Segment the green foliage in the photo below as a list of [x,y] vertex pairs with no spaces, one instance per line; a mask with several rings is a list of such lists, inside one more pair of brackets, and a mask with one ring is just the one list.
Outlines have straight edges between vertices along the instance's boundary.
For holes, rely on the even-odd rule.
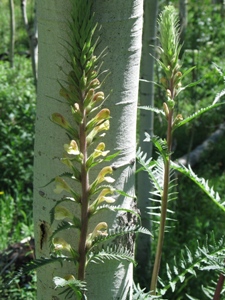
[[[22,21],[20,3],[15,0],[15,18],[16,22],[15,45],[15,68],[10,70],[7,58],[7,54],[9,50],[9,39],[10,35],[9,20],[9,2],[4,0],[0,2],[0,16],[1,20],[0,35],[0,56],[3,61],[0,61],[0,175],[0,221],[2,225],[0,231],[0,247],[1,255],[4,253],[9,245],[20,241],[26,237],[33,235],[32,214],[31,208],[32,198],[32,176],[34,131],[34,127],[36,98],[32,75],[30,60],[25,57],[27,55],[29,46],[27,34]],[[0,275],[0,299],[36,299],[35,291],[36,287],[36,282],[35,275],[28,277],[18,278],[8,286],[8,280],[15,276],[16,270],[10,269]],[[33,13],[33,1],[29,1],[27,7],[28,19]]]
[[1,235],[1,249],[3,250],[7,243],[12,243],[25,237],[24,235],[31,234],[31,219],[32,217],[30,209],[32,194],[32,174],[33,154],[34,132],[35,106],[35,91],[32,82],[32,76],[30,63],[25,59],[21,57],[16,57],[15,62],[16,68],[11,70],[6,62],[0,62],[0,112],[1,116],[0,123],[0,173],[1,171],[0,185],[1,191],[5,193],[0,196],[1,218],[5,225],[5,234]]
[[[15,24],[15,53],[24,55],[22,54],[28,53],[29,43],[26,30],[25,29],[21,13],[21,4],[19,0],[14,1]],[[0,54],[9,52],[10,32],[10,20],[9,1],[5,0],[1,0],[0,5],[0,17],[1,21],[0,34],[0,41],[1,39],[0,48]],[[31,1],[27,1],[27,15],[30,28],[33,24],[34,0],[29,0]]]
[[[31,274],[30,278],[24,279],[23,277],[22,280],[28,281],[25,285],[21,283],[21,278],[16,277],[17,278],[13,281],[10,280],[13,278],[17,275],[15,271],[9,271],[6,276],[2,277],[1,275],[0,280],[0,298],[4,300],[27,300],[27,299],[31,300],[35,300],[36,298],[36,274],[34,273]],[[11,281],[10,283],[9,285],[9,281]]]
[[[224,273],[224,266],[223,262],[224,260],[225,244],[224,237],[217,241],[215,240],[212,234],[211,237],[206,239],[205,245],[202,246],[198,245],[194,252],[186,247],[182,250],[180,258],[178,262],[176,257],[170,267],[167,263],[166,268],[167,276],[170,283],[166,284],[160,280],[160,284],[163,286],[160,290],[160,294],[164,295],[169,288],[175,293],[177,282],[183,283],[188,273],[190,277],[197,276],[196,271],[212,271],[217,274],[216,279],[219,273]],[[177,292],[175,297],[179,297]]]
[[[183,120],[182,115],[178,113],[174,118],[173,114],[175,111],[177,103],[177,95],[188,87],[196,85],[194,84],[189,84],[182,88],[181,81],[191,72],[192,68],[182,75],[178,68],[180,68],[178,57],[176,53],[169,55],[170,50],[172,46],[170,44],[171,40],[178,43],[178,39],[176,35],[177,27],[176,19],[171,11],[174,9],[170,6],[165,8],[160,17],[159,23],[161,48],[161,61],[159,63],[163,70],[166,76],[161,81],[166,91],[167,102],[163,102],[163,108],[164,114],[160,114],[167,126],[167,134],[166,139],[162,139],[155,137],[150,138],[147,134],[146,141],[151,142],[156,147],[159,158],[146,160],[146,155],[139,150],[137,154],[138,160],[142,167],[148,174],[152,184],[151,201],[161,204],[155,208],[161,213],[150,212],[154,221],[160,215],[159,232],[157,238],[156,248],[155,260],[152,275],[152,280],[150,288],[150,295],[163,296],[171,298],[181,299],[179,293],[188,284],[187,274],[190,273],[192,277],[197,275],[195,269],[203,271],[213,271],[214,275],[224,274],[224,237],[215,243],[215,238],[211,238],[204,246],[190,249],[186,246],[186,250],[182,254],[181,259],[177,263],[177,256],[171,264],[167,264],[171,260],[171,256],[164,250],[166,254],[162,254],[162,248],[164,236],[166,229],[167,213],[170,212],[168,206],[171,195],[173,202],[177,203],[177,192],[171,192],[170,188],[176,189],[176,180],[171,172],[171,168],[190,178],[224,213],[224,204],[217,193],[211,188],[206,180],[197,176],[192,169],[172,162],[171,157],[172,133],[179,127],[184,126],[189,122],[194,120],[202,114],[224,103],[217,103],[223,95],[224,91],[217,94],[213,104],[200,109],[195,113]],[[163,267],[162,274],[168,277],[169,284],[164,284],[165,281],[158,278],[161,257],[163,257]],[[212,296],[212,290],[210,289],[203,289],[205,293]],[[155,288],[158,280],[164,288]],[[173,45],[175,52],[180,50],[179,45]],[[194,299],[192,296],[193,293],[190,287],[191,295],[185,294],[190,299]],[[181,287],[177,289],[176,285],[179,280],[181,283]],[[171,288],[172,293],[164,295]],[[154,110],[158,113],[160,110],[149,108],[146,109]],[[170,37],[168,42],[166,41],[166,37]],[[173,32],[174,38],[170,36]],[[161,26],[165,23],[168,26]],[[178,203],[174,207],[178,208]],[[145,299],[144,293],[142,298]],[[167,29],[170,25],[171,29]],[[180,72],[180,76],[176,75]],[[171,246],[170,249],[175,249]],[[213,299],[219,299],[218,297]]]
[[[4,250],[8,245],[8,239],[10,235],[10,231],[12,227],[13,229],[13,221],[15,213],[15,204],[14,199],[10,196],[6,195],[2,194],[4,195],[0,195],[0,220],[1,224],[4,224],[4,228],[2,225],[0,228],[1,244],[1,248],[0,250]],[[18,236],[18,232],[15,239],[15,237],[14,236],[13,240],[16,240]],[[20,232],[19,235],[20,237]]]
[[16,57],[15,62],[16,69],[10,69],[5,62],[0,62],[0,110],[1,116],[0,125],[1,129],[0,134],[0,168],[1,172],[0,185],[2,190],[16,196],[16,192],[27,191],[23,194],[26,198],[30,197],[28,191],[32,189],[32,167],[33,151],[34,131],[35,109],[35,91],[31,81],[33,81],[32,76],[30,63],[25,59],[21,57]]
[[99,249],[95,252],[90,252],[88,256],[88,261],[96,263],[100,263],[98,262],[104,263],[106,259],[107,260],[111,260],[112,259],[120,261],[124,259],[124,260],[129,261],[135,265],[135,261],[134,260],[132,251],[131,251],[120,245],[116,246],[118,245],[111,245],[106,247],[106,249],[104,249],[104,244],[101,249],[102,250]]

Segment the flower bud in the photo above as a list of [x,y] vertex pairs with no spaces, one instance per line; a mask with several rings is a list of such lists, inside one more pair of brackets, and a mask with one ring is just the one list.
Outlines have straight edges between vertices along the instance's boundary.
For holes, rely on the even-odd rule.
[[104,93],[100,91],[101,92],[97,92],[94,96],[93,101],[98,102],[99,101],[103,101],[104,99]]
[[168,88],[166,91],[166,94],[169,99],[170,97],[171,99],[171,92]]
[[163,106],[163,110],[167,119],[168,119],[169,114],[169,110],[167,105],[164,101]]
[[171,99],[168,99],[167,103],[169,108],[169,109],[173,109],[175,105],[175,101]]
[[67,100],[70,98],[68,91],[64,88],[62,87],[60,90],[59,94]]
[[110,110],[106,108],[104,109],[103,109],[97,114],[95,118],[97,122],[98,121],[105,120],[109,118],[110,116]]
[[90,88],[96,89],[96,88],[100,87],[100,81],[96,78],[94,79],[90,82],[89,87]]
[[89,90],[86,95],[84,101],[84,107],[87,107],[93,99],[94,95],[94,89],[92,88],[90,89]]
[[173,123],[173,126],[178,124],[183,120],[183,116],[180,114],[178,114],[175,119]]
[[52,116],[52,121],[56,124],[66,129],[70,129],[71,127],[69,123],[61,114],[57,113],[53,113]]
[[87,82],[87,77],[85,76],[85,72],[83,72],[83,74],[81,78],[79,84],[80,82],[80,86],[81,90],[84,90],[86,88]]

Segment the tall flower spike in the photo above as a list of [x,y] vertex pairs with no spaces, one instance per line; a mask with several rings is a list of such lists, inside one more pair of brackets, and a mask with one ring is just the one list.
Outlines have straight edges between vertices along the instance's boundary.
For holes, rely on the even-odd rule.
[[164,9],[160,16],[159,21],[160,40],[161,48],[161,57],[163,64],[166,69],[167,77],[171,78],[172,72],[177,71],[179,70],[180,66],[178,62],[181,48],[182,47],[179,43],[179,32],[178,28],[179,22],[178,15],[174,7],[173,6],[169,6],[165,9]]

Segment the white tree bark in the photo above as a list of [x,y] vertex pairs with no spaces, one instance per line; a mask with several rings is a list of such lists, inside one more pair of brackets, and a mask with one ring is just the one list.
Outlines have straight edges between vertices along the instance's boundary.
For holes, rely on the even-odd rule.
[[[136,112],[138,93],[139,70],[141,50],[142,20],[143,0],[128,1],[114,0],[95,0],[93,8],[96,19],[102,27],[99,51],[107,46],[107,54],[105,58],[104,69],[110,69],[110,76],[103,88],[106,95],[113,90],[105,105],[111,112],[110,130],[104,139],[107,148],[113,153],[119,150],[120,154],[114,163],[115,169],[114,176],[117,188],[123,190],[130,195],[134,195],[134,163],[136,148]],[[52,191],[53,185],[41,188],[53,178],[64,171],[57,158],[62,156],[63,144],[68,141],[64,131],[48,120],[52,113],[59,112],[65,116],[69,115],[67,106],[58,101],[60,88],[57,79],[64,80],[66,75],[63,75],[65,50],[61,45],[63,39],[67,39],[66,30],[67,32],[66,21],[70,16],[70,1],[38,0],[38,9],[39,51],[39,73],[36,128],[35,145],[34,178],[34,215],[36,250],[36,257],[49,257],[49,246],[48,239],[55,225],[50,226],[50,217],[49,213],[55,202],[48,198],[56,198]],[[93,264],[88,267],[86,277],[88,288],[87,298],[91,300],[131,299],[132,271],[132,265],[123,262],[107,261],[103,264]],[[69,265],[65,269],[59,265],[49,265],[38,270],[38,287],[37,300],[51,299],[62,300],[65,296],[59,296],[53,285],[52,278],[56,276],[62,276],[73,272],[73,266]],[[90,225],[92,229],[97,222],[104,221],[113,226],[117,223],[124,225],[133,223],[133,219],[124,214],[120,215],[116,218],[114,213],[108,212],[92,220]],[[117,203],[129,207],[133,207],[133,200],[129,198],[124,199],[120,196]],[[72,238],[75,247],[78,241],[76,236],[71,236],[67,233],[66,239]],[[133,240],[128,238],[120,242],[129,242],[133,248]]]
[[27,34],[29,43],[31,59],[33,73],[34,79],[34,84],[37,90],[37,73],[38,53],[38,40],[37,21],[36,2],[35,0],[34,9],[34,19],[33,28],[29,28],[29,24],[28,21],[26,8],[27,4],[27,1],[25,0],[21,0],[21,7],[23,20],[24,24]]
[[[158,0],[144,0],[144,16],[143,41],[141,64],[141,74],[140,89],[139,93],[140,97],[140,106],[154,106],[154,71],[155,53],[157,17]],[[138,263],[137,270],[137,274],[140,281],[139,282],[142,287],[149,287],[150,277],[150,255],[151,243],[150,236],[139,234],[137,241],[137,251],[136,258]],[[138,187],[138,207],[140,210],[142,218],[142,225],[151,231],[151,222],[149,212],[146,208],[150,206],[149,197],[150,199],[151,184],[147,172],[139,172],[137,177]],[[146,153],[149,159],[152,155],[152,146],[149,142],[144,142],[145,136],[145,132],[152,136],[153,134],[154,120],[154,116],[153,112],[145,110],[140,110],[139,131],[139,145],[144,153]]]
[[13,0],[9,0],[10,19],[10,42],[9,49],[10,47],[9,55],[10,67],[13,68],[14,66],[14,52],[15,34],[15,23],[14,6],[14,2]]

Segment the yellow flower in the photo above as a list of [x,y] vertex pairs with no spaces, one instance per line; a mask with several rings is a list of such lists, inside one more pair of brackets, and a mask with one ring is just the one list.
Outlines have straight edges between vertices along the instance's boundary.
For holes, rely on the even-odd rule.
[[105,202],[110,203],[114,203],[116,201],[113,197],[105,196],[108,194],[113,194],[115,190],[116,189],[114,189],[110,187],[106,187],[108,188],[104,188],[101,192],[96,200],[98,204],[99,204],[105,201]]
[[64,207],[59,205],[60,206],[55,207],[54,214],[55,221],[56,220],[64,220],[66,218],[73,219],[73,215],[68,209]]
[[108,226],[106,222],[101,222],[97,225],[96,226],[91,235],[92,240],[93,239],[98,236],[107,236],[108,234],[107,232]]
[[64,278],[66,281],[71,281],[75,280],[75,277],[71,274],[67,274],[69,275],[65,275]]
[[65,180],[60,177],[56,177],[55,179],[56,187],[54,190],[54,191],[56,194],[60,194],[63,191],[71,192],[71,188],[70,187],[65,181]]
[[99,125],[95,127],[94,128],[88,135],[87,137],[87,141],[89,145],[91,144],[94,138],[99,132],[109,130],[110,125],[109,120],[107,120],[105,121]]
[[97,131],[98,132],[105,130],[109,130],[110,125],[109,120],[106,120],[106,121],[95,128]]
[[55,250],[65,250],[69,252],[71,251],[71,247],[70,244],[67,243],[64,239],[59,237],[55,237],[54,239],[53,237],[53,243]]
[[79,155],[80,153],[78,146],[75,140],[71,140],[70,145],[66,144],[64,144],[64,148],[67,153],[73,155]]
[[105,145],[102,141],[101,144],[100,142],[96,148],[93,153],[93,157],[94,159],[100,156],[105,156],[111,151],[107,150],[109,151],[104,151],[105,147]]
[[106,181],[110,183],[114,182],[114,179],[112,177],[104,176],[107,174],[112,174],[113,170],[112,167],[108,166],[107,166],[103,168],[99,173],[96,179],[97,183],[98,184],[99,184],[104,181]]

